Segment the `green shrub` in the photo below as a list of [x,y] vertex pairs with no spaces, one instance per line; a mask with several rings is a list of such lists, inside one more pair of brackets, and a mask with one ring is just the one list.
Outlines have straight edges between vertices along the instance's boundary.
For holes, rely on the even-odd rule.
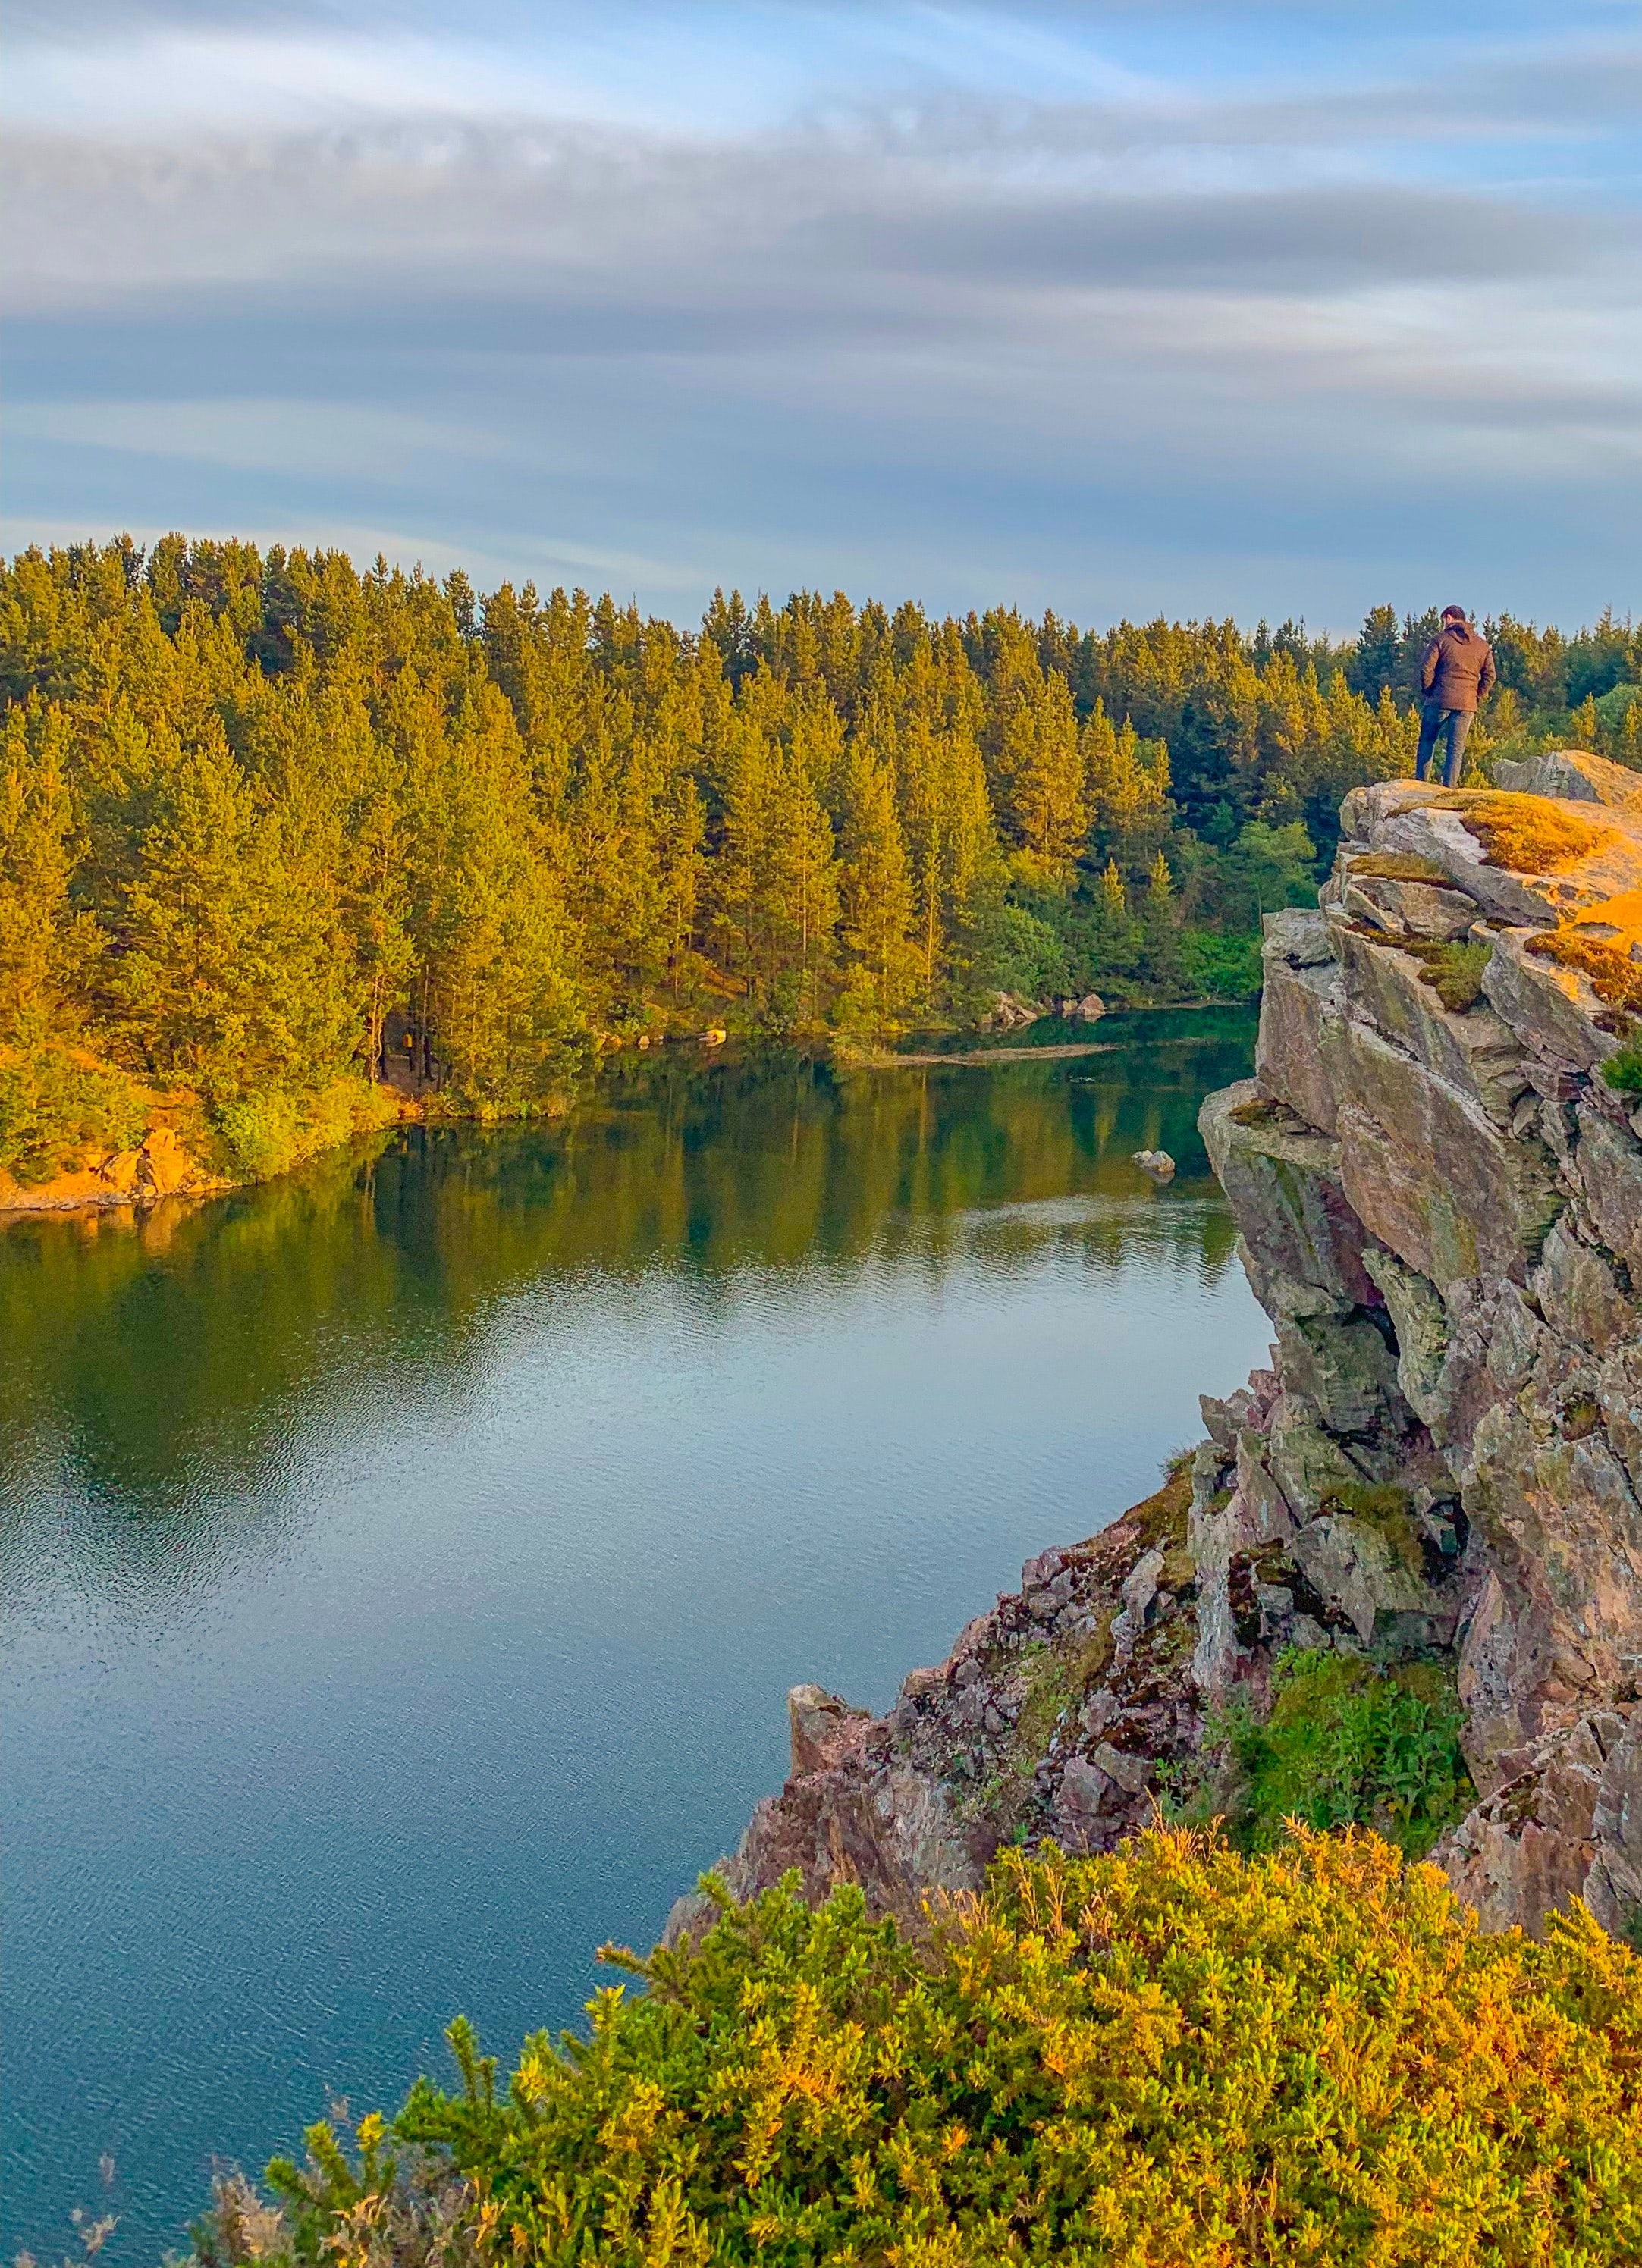
[[252,1181],[270,1179],[323,1151],[384,1123],[394,1116],[397,1105],[388,1092],[357,1078],[343,1077],[316,1094],[298,1095],[276,1086],[247,1093],[218,1106],[215,1115],[217,1130],[227,1149],[232,1167]]
[[0,1052],[0,1168],[25,1185],[38,1184],[95,1158],[135,1146],[146,1132],[150,1113],[145,1099],[126,1075],[63,1048],[49,1046]]
[[1613,1091],[1642,1095],[1642,1043],[1632,1042],[1622,1048],[1602,1064],[1602,1076],[1605,1082]]
[[1399,948],[1422,962],[1421,981],[1435,990],[1445,1009],[1462,1013],[1476,1006],[1482,997],[1482,978],[1493,950],[1487,942],[1398,939]]
[[1371,1827],[1413,1857],[1424,1856],[1445,1828],[1463,1815],[1476,1799],[1459,1743],[1463,1719],[1447,1668],[1433,1663],[1384,1665],[1349,1653],[1290,1651],[1274,1665],[1269,1712],[1261,1719],[1244,1703],[1229,1707],[1211,1727],[1210,1739],[1228,1748],[1234,1774],[1227,1810],[1227,1830],[1241,1848],[1269,1851],[1279,1843],[1292,1817],[1318,1830],[1350,1825]]
[[1242,2262],[1594,2267],[1642,2258],[1642,1962],[1579,1909],[1551,1922],[1548,1943],[1481,1933],[1441,1879],[1372,1836],[1296,1836],[1273,1854],[1247,1859],[1203,1833],[1156,1831],[1105,1858],[999,1856],[982,1896],[957,1901],[921,1945],[868,1917],[852,1886],[812,1913],[785,1887],[724,1915],[696,1951],[614,1955],[646,1989],[594,1999],[589,2037],[529,2040],[504,2097],[463,2023],[451,2029],[464,2081],[454,2095],[419,2080],[394,2127],[412,2167],[386,2161],[382,2121],[365,2121],[355,2166],[329,2127],[313,2130],[309,2166],[275,2165],[279,2219],[228,2184],[197,2240],[206,2261],[499,2261],[707,2268],[707,2263],[946,2268],[1049,2261],[1086,2268],[1232,2268]]

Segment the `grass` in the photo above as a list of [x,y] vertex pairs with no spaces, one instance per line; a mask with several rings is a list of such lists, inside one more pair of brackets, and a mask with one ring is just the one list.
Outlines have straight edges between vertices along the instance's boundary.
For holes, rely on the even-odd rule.
[[1482,979],[1493,949],[1488,943],[1461,940],[1441,941],[1410,939],[1388,941],[1421,964],[1420,982],[1434,989],[1444,1008],[1462,1014],[1476,1005],[1482,998]]
[[1443,804],[1457,812],[1464,826],[1483,846],[1486,863],[1520,873],[1538,876],[1560,873],[1616,840],[1613,828],[1572,814],[1545,798],[1501,792],[1449,792]]
[[1350,879],[1402,880],[1425,883],[1455,888],[1461,887],[1438,862],[1413,854],[1375,852],[1357,857],[1349,863]]
[[1610,1007],[1624,1012],[1642,1013],[1642,966],[1630,958],[1629,946],[1581,933],[1579,926],[1565,923],[1553,931],[1531,938],[1525,949],[1535,957],[1548,959],[1587,976],[1598,996]]

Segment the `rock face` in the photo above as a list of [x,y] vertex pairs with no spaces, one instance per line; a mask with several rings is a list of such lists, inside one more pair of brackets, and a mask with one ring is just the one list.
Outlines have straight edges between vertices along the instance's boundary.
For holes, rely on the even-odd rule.
[[1642,804],[1642,777],[1625,767],[1584,750],[1551,751],[1520,763],[1500,762],[1495,768],[1498,784],[1509,791],[1620,806]]
[[913,1673],[888,1718],[873,1722],[806,1688],[793,1697],[794,1778],[757,1813],[727,1874],[739,1896],[798,1866],[811,1896],[850,1874],[887,1911],[976,1881],[999,1837],[1050,1836],[1070,1849],[1105,1849],[1148,1815],[1153,1790],[1200,1743],[1205,1711],[1242,1687],[1257,1705],[1279,1648],[1450,1660],[1467,1718],[1463,1746],[1481,1800],[1433,1854],[1489,1925],[1542,1929],[1548,1911],[1581,1896],[1609,1928],[1635,1928],[1642,1894],[1642,1108],[1600,1075],[1642,1010],[1642,777],[1573,752],[1535,761],[1556,796],[1387,783],[1347,798],[1339,855],[1317,909],[1269,917],[1256,1077],[1207,1100],[1199,1123],[1239,1226],[1244,1266],[1276,1329],[1271,1365],[1225,1402],[1204,1399],[1207,1439],[1159,1495],[1087,1543],[1042,1556],[938,1669]]
[[36,1184],[21,1185],[0,1173],[0,1211],[52,1211],[149,1205],[166,1197],[203,1195],[230,1186],[202,1170],[172,1128],[159,1123],[151,1128],[139,1146],[108,1155],[99,1162]]

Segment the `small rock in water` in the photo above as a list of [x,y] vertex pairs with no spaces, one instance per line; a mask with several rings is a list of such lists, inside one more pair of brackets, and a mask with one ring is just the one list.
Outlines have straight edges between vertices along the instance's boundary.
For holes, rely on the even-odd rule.
[[1104,1002],[1097,993],[1090,992],[1078,1003],[1077,1012],[1081,1020],[1086,1023],[1097,1021],[1107,1012]]
[[1169,1153],[1161,1150],[1142,1150],[1132,1153],[1132,1161],[1160,1182],[1172,1179],[1175,1171],[1175,1162]]

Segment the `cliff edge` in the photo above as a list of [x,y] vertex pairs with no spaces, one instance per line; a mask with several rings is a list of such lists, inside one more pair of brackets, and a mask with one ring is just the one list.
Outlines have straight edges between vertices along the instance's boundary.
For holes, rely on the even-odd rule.
[[[1576,751],[1513,767],[1507,792],[1385,782],[1346,799],[1337,858],[1317,908],[1269,917],[1255,1078],[1208,1099],[1200,1125],[1239,1226],[1243,1264],[1276,1331],[1270,1365],[1225,1401],[1203,1400],[1208,1437],[1157,1495],[1087,1542],[1046,1554],[877,1720],[809,1686],[792,1696],[792,1773],[719,1870],[739,1898],[797,1868],[810,1896],[854,1878],[884,1911],[912,1911],[927,1892],[975,1884],[1000,1840],[1109,1849],[1197,1770],[1233,1703],[1258,1719],[1278,1664],[1315,1654],[1450,1678],[1463,1712],[1462,1746],[1477,1800],[1432,1853],[1487,1925],[1541,1930],[1547,1911],[1580,1896],[1609,1929],[1636,1929],[1642,1901],[1642,777]],[[675,1939],[707,1910],[681,1899],[668,1926]]]

